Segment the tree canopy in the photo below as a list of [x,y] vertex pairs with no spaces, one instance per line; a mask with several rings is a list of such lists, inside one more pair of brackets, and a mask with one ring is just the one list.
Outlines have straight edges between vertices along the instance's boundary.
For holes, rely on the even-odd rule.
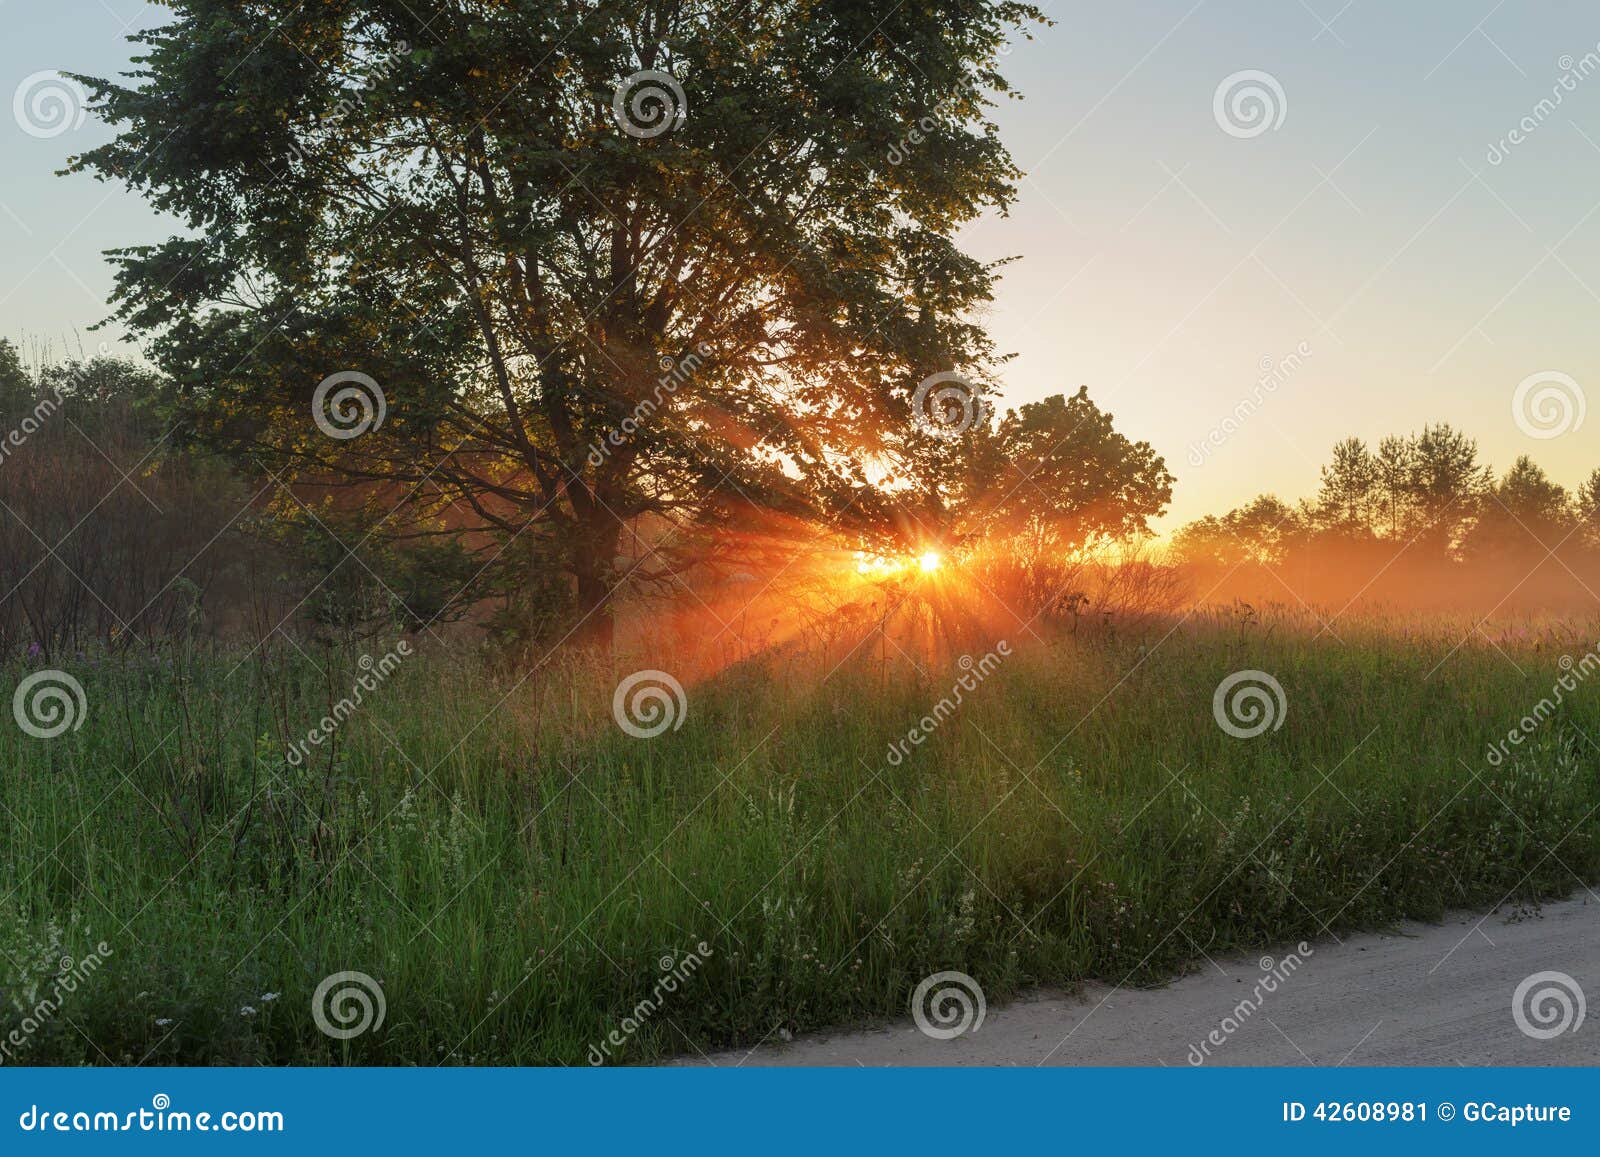
[[[487,558],[539,557],[572,577],[582,615],[605,636],[623,527],[646,515],[688,533],[757,509],[840,525],[870,482],[864,462],[905,438],[917,383],[942,370],[989,390],[996,353],[971,312],[990,298],[996,270],[955,245],[959,226],[1012,200],[1017,172],[986,111],[1009,88],[998,68],[1009,36],[1044,17],[1031,3],[942,0],[887,6],[832,0],[726,3],[527,0],[347,0],[282,9],[236,0],[177,0],[170,23],[136,37],[146,48],[126,80],[81,77],[118,136],[73,165],[128,185],[188,227],[164,243],[119,250],[115,309],[176,384],[175,401],[190,429],[291,482],[357,487],[369,505],[368,534],[476,533]],[[659,577],[674,567],[671,534],[630,576]]]

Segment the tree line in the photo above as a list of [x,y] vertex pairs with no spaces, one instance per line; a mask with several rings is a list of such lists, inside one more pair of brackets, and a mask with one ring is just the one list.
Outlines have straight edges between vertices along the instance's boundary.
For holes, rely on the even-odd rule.
[[1275,568],[1318,596],[1358,593],[1365,583],[1378,584],[1378,591],[1413,601],[1449,601],[1450,589],[1406,590],[1425,578],[1478,576],[1494,581],[1509,599],[1515,590],[1498,572],[1516,575],[1542,571],[1523,594],[1548,597],[1553,582],[1575,596],[1584,585],[1594,585],[1600,557],[1600,467],[1572,491],[1553,480],[1531,457],[1522,454],[1501,474],[1482,460],[1476,440],[1445,422],[1412,434],[1385,436],[1373,447],[1358,437],[1345,438],[1333,446],[1315,494],[1292,505],[1269,493],[1224,514],[1206,516],[1181,528],[1171,540],[1174,557],[1203,571],[1202,581],[1221,581],[1225,572],[1243,573],[1249,583],[1251,568]]
[[[573,577],[544,541],[531,537],[500,544],[467,522],[440,521],[437,533],[411,537],[371,532],[397,498],[377,487],[362,502],[345,502],[302,477],[277,478],[267,464],[196,432],[175,381],[155,369],[103,355],[26,368],[12,342],[0,338],[0,656],[133,644],[180,634],[264,636],[280,628],[316,635],[445,629],[465,619],[478,637],[524,660],[567,638],[580,609]],[[1080,388],[996,415],[973,408],[913,427],[898,459],[884,459],[872,484],[861,483],[848,498],[853,517],[827,526],[797,514],[782,519],[750,505],[731,511],[717,531],[672,542],[678,588],[656,589],[634,575],[615,596],[618,607],[645,614],[678,600],[697,603],[737,566],[770,576],[786,570],[836,588],[844,570],[838,556],[853,546],[905,556],[929,550],[978,561],[987,586],[1010,606],[1040,609],[1058,597],[1085,551],[1143,536],[1171,498],[1172,477],[1149,443],[1133,441]],[[641,538],[670,536],[673,527],[642,517],[629,526]]]

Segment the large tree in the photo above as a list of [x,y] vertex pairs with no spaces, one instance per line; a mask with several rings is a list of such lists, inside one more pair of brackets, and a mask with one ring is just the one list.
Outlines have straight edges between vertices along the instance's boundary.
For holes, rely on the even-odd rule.
[[[754,509],[837,519],[870,482],[861,463],[903,436],[915,386],[934,371],[964,371],[983,389],[993,351],[970,311],[990,298],[995,270],[954,245],[959,226],[1011,200],[1016,171],[985,113],[1007,84],[996,68],[1010,35],[1043,17],[1031,3],[941,0],[875,5],[852,0],[338,0],[291,6],[247,0],[176,0],[170,24],[137,37],[148,47],[127,82],[82,77],[118,136],[73,164],[129,185],[189,227],[163,244],[117,251],[116,310],[175,381],[193,427],[301,484],[353,483],[374,503],[374,526],[415,534],[477,530],[485,551],[550,558],[567,573],[594,636],[608,642],[620,535],[636,519],[693,529]],[[659,577],[675,560],[658,550],[634,577]]]

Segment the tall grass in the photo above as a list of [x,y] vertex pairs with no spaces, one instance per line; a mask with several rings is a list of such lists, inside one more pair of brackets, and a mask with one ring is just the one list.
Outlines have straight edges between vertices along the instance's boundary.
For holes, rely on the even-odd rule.
[[[612,689],[640,661],[512,673],[470,655],[423,648],[297,767],[283,752],[355,684],[361,651],[203,652],[69,662],[90,704],[82,728],[46,741],[0,726],[0,1033],[34,1021],[8,1063],[584,1063],[607,1034],[628,1024],[610,1059],[634,1063],[903,1011],[916,981],[939,969],[969,972],[993,1001],[1033,984],[1161,981],[1211,954],[1565,893],[1600,876],[1600,679],[1582,685],[1499,767],[1485,753],[1600,636],[1594,624],[1530,624],[1489,637],[1469,622],[1339,624],[1337,639],[1291,617],[1217,614],[1125,632],[1026,641],[903,761],[887,754],[963,674],[952,658],[907,660],[892,646],[862,645],[844,663],[784,650],[689,685],[683,726],[648,741],[628,737],[611,719]],[[1245,667],[1271,672],[1287,695],[1282,726],[1251,740],[1231,737],[1213,719],[1211,696],[1221,678]],[[345,1042],[313,1023],[312,992],[325,976],[351,969],[378,979],[388,1008],[382,1026]],[[113,951],[48,1017],[32,1015],[66,955],[78,960],[101,940]],[[704,963],[651,1013],[634,1016],[664,969],[705,942]],[[7,693],[29,669],[11,666],[0,681]]]

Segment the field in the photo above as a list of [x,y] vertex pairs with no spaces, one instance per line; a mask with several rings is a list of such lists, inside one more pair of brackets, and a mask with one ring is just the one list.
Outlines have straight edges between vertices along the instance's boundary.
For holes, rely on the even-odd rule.
[[[14,1031],[5,1063],[571,1064],[644,1062],[904,1012],[919,980],[943,969],[969,973],[993,1002],[1035,984],[1159,983],[1211,954],[1570,893],[1600,872],[1600,681],[1585,684],[1597,623],[1341,620],[1333,637],[1302,616],[1221,609],[1135,628],[977,641],[918,660],[870,638],[845,655],[782,647],[688,683],[678,728],[635,739],[612,719],[613,691],[642,661],[509,673],[475,654],[418,642],[406,657],[391,639],[317,652],[171,647],[159,657],[87,656],[59,664],[84,686],[81,726],[48,740],[0,728],[5,856],[0,881],[0,1028]],[[1275,728],[1239,739],[1213,716],[1213,690],[1241,670],[1268,672],[1284,688]],[[345,1040],[320,1030],[312,996],[325,977],[366,972],[381,987],[382,1021]],[[1544,699],[1521,742],[1490,758],[1491,747]],[[289,762],[284,749],[327,715],[333,726]],[[42,664],[4,669],[8,689]],[[361,1018],[349,1002],[332,1012],[335,1026]],[[958,708],[936,710],[966,675]]]

